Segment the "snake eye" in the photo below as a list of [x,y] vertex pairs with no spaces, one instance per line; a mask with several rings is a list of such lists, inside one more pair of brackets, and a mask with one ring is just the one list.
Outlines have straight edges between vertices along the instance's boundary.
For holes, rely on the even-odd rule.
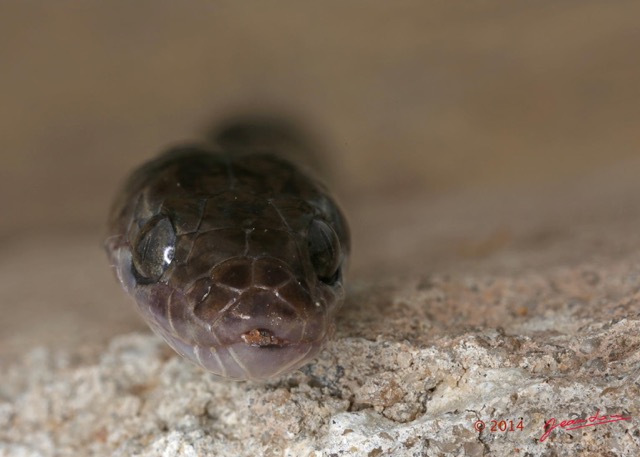
[[132,259],[134,268],[138,276],[147,281],[157,281],[172,262],[174,255],[176,239],[176,235],[172,224],[168,217],[164,215],[159,215],[150,219],[142,228],[138,236],[133,245]]
[[311,262],[319,280],[327,284],[332,285],[336,283],[340,277],[340,262],[341,258],[340,243],[336,233],[328,224],[321,220],[317,219],[313,219],[309,227],[308,236],[308,245]]

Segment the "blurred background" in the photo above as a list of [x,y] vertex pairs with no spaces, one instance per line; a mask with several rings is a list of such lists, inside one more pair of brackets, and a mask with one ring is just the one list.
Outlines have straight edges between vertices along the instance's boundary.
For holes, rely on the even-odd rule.
[[518,226],[551,217],[552,223],[540,223],[523,238],[539,246],[555,236],[574,236],[561,221],[588,219],[594,204],[608,217],[628,217],[628,205],[618,198],[633,192],[639,164],[640,128],[640,3],[631,1],[447,2],[319,2],[149,1],[72,2],[0,1],[0,208],[0,338],[24,337],[26,332],[51,333],[54,340],[84,333],[96,335],[107,323],[121,331],[132,328],[129,302],[119,292],[100,249],[107,209],[119,184],[132,168],[171,144],[200,137],[213,122],[235,113],[275,113],[295,120],[314,134],[325,154],[329,180],[351,217],[356,249],[352,266],[356,279],[375,273],[432,271],[466,257],[483,257],[519,238]]

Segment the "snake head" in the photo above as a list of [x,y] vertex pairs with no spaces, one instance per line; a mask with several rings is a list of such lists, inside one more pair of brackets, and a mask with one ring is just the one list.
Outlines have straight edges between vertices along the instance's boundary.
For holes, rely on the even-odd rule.
[[236,158],[195,150],[173,151],[144,166],[134,174],[112,211],[111,234],[107,243],[107,250],[122,285],[135,299],[139,311],[152,329],[180,354],[220,377],[237,380],[262,380],[281,375],[311,361],[334,332],[334,319],[343,297],[342,275],[348,251],[348,232],[342,215],[322,187],[282,160],[266,154]]

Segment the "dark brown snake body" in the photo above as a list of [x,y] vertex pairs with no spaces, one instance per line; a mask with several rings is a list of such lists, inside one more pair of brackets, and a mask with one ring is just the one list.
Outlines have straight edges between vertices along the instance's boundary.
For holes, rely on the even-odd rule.
[[110,215],[106,248],[119,280],[128,293],[134,297],[139,311],[153,330],[180,354],[220,377],[239,380],[259,380],[274,377],[299,367],[314,357],[334,331],[334,318],[343,298],[343,269],[349,250],[349,235],[344,217],[324,187],[287,161],[267,152],[238,154],[227,150],[213,151],[207,147],[191,146],[171,150],[134,171],[117,198]]

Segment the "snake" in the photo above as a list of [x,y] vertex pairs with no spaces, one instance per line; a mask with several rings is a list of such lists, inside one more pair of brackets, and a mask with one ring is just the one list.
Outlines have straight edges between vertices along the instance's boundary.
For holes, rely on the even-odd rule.
[[225,138],[224,132],[235,132],[235,141],[191,143],[173,147],[134,170],[119,191],[109,213],[105,246],[112,268],[124,289],[135,301],[137,310],[152,330],[179,354],[222,379],[259,381],[272,379],[297,369],[313,360],[335,333],[335,319],[344,299],[344,274],[350,249],[349,229],[344,214],[323,183],[306,170],[283,157],[276,142],[270,141],[270,134],[240,122],[223,129],[217,138]]

